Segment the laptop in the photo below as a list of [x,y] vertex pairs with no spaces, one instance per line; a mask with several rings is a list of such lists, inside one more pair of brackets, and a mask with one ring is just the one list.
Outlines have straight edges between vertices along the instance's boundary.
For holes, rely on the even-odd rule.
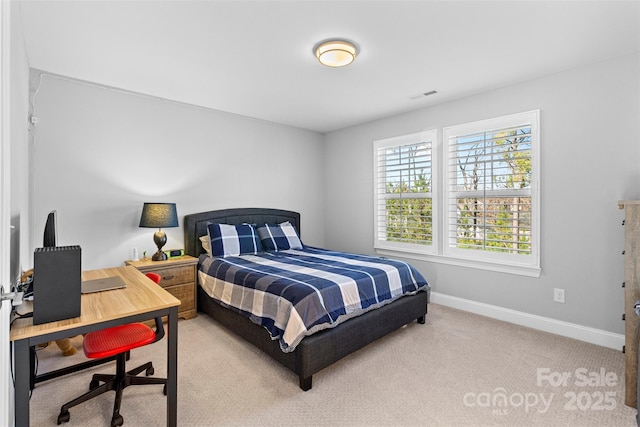
[[81,288],[82,294],[92,293],[97,292],[116,289],[125,288],[126,284],[120,276],[112,276],[114,277],[109,277],[90,280],[82,281]]

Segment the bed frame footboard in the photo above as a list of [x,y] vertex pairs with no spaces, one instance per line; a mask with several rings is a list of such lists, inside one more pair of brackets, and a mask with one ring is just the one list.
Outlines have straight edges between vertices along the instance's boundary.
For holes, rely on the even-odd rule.
[[405,296],[391,303],[344,322],[334,328],[324,330],[304,338],[299,344],[294,352],[283,353],[277,340],[271,340],[265,329],[239,314],[223,307],[208,297],[202,289],[198,287],[198,307],[223,325],[259,348],[291,371],[298,375],[300,388],[305,391],[312,389],[312,375],[357,350],[415,320],[419,323],[424,323],[427,310],[427,292],[419,292],[414,295]]

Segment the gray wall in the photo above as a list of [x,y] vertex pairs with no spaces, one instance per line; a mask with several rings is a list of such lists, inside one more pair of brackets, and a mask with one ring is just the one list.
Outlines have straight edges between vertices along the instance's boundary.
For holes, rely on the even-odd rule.
[[48,75],[41,77],[34,70],[31,80],[31,89],[35,97],[33,105],[39,123],[34,131],[33,163],[34,177],[34,235],[32,246],[42,245],[42,232],[47,213],[55,208],[58,214],[58,245],[81,245],[83,270],[122,265],[125,259],[130,259],[134,247],[150,256],[156,250],[152,237],[155,230],[138,227],[143,202],[176,202],[181,227],[165,229],[168,239],[165,249],[184,248],[182,218],[185,214],[232,207],[268,207],[294,210],[302,214],[302,238],[308,244],[324,246],[322,144],[323,138],[321,134],[239,116],[157,99]]
[[[617,333],[623,333],[623,255],[624,242],[621,224],[624,214],[617,207],[618,199],[631,199],[640,197],[639,58],[633,55],[558,74],[452,102],[330,133],[325,139],[325,242],[328,247],[362,253],[373,253],[373,233],[372,144],[374,140],[437,128],[441,139],[441,127],[535,109],[541,109],[541,181],[542,273],[540,279],[421,261],[410,260],[427,278],[435,292]],[[566,304],[553,303],[553,287],[565,288]]]

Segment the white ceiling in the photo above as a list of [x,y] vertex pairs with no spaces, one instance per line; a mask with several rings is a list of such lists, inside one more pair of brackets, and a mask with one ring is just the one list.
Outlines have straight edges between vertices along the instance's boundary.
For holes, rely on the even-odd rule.
[[[640,1],[485,1],[308,1],[217,1],[191,0],[153,1],[21,0],[20,5],[27,52],[31,68],[145,94],[321,132],[326,132],[467,96],[614,57],[640,51]],[[320,65],[311,51],[315,43],[330,37],[348,38],[360,44],[361,53],[352,65],[337,70]],[[434,96],[414,98],[433,89],[439,92]]]

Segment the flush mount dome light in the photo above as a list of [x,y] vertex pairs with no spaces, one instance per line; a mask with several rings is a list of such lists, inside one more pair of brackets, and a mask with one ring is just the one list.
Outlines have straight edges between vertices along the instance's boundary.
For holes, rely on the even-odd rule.
[[354,61],[358,52],[357,46],[352,42],[345,40],[339,40],[334,39],[330,40],[326,40],[319,43],[314,47],[314,52],[320,63],[326,66],[333,67],[340,67],[348,65]]

